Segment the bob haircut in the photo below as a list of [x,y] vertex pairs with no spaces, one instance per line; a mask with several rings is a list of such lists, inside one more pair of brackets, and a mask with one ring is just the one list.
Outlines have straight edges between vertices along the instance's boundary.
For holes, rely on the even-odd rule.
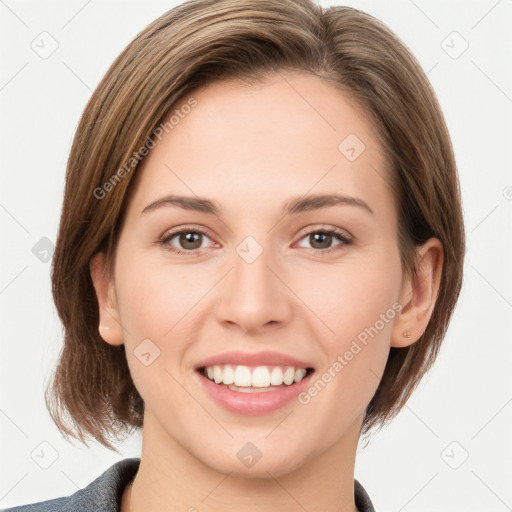
[[109,270],[113,269],[117,239],[137,166],[172,109],[180,101],[198,87],[229,78],[252,83],[281,70],[294,70],[314,75],[333,84],[373,120],[375,134],[383,146],[390,184],[398,213],[398,241],[403,275],[415,276],[417,262],[415,249],[432,237],[438,237],[444,248],[444,261],[437,300],[429,324],[418,341],[404,348],[391,347],[383,377],[366,411],[361,433],[381,427],[397,414],[435,360],[460,293],[465,249],[465,237],[459,183],[451,140],[436,95],[417,60],[391,30],[372,16],[353,8],[337,6],[324,9],[309,0],[192,0],[171,9],[140,32],[112,64],[87,104],[77,128],[67,166],[64,201],[52,267],[52,293],[64,330],[64,344],[54,373],[46,389],[45,399],[52,418],[64,434],[85,442],[89,435],[114,451],[109,437],[121,438],[143,425],[144,403],[131,378],[123,346],[110,346],[98,335],[99,308],[89,269],[91,257],[103,250]]

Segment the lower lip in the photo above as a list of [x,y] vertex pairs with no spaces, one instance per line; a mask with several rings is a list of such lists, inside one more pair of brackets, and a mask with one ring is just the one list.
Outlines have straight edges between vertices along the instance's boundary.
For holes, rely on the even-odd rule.
[[207,394],[219,405],[232,412],[249,415],[258,415],[272,412],[279,409],[296,397],[306,388],[313,373],[309,374],[299,382],[272,391],[251,393],[234,391],[223,385],[219,385],[215,383],[202,374],[201,371],[196,371]]

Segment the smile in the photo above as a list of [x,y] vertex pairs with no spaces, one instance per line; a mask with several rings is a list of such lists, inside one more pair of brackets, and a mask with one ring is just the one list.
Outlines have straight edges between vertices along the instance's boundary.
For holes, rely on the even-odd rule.
[[260,392],[271,391],[284,385],[289,386],[297,382],[301,382],[308,372],[314,371],[310,368],[296,368],[292,366],[259,366],[253,367],[242,365],[234,365],[227,364],[223,365],[214,365],[201,368],[201,370],[206,377],[217,384],[226,385],[230,389],[243,392]]
[[309,386],[314,369],[308,368],[282,367],[278,366],[270,367],[264,366],[250,367],[242,365],[215,365],[199,368],[193,373],[199,377],[202,388],[209,400],[230,412],[243,415],[261,415],[271,413],[284,407],[295,400],[299,394]]

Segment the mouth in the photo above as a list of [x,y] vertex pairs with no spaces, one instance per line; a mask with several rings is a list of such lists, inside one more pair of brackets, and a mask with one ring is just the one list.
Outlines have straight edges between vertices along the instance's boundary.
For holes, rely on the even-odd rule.
[[202,366],[196,369],[200,375],[217,385],[241,393],[262,393],[275,391],[293,386],[301,382],[312,374],[315,370],[311,367],[302,367],[274,365],[256,366],[237,365],[229,364],[218,364],[210,366]]
[[240,415],[263,415],[270,414],[284,407],[289,407],[294,403],[294,399],[309,386],[315,369],[307,359],[301,360],[289,354],[272,351],[263,351],[252,353],[241,350],[236,350],[216,354],[198,362],[194,369],[197,376],[202,390],[209,399],[227,411]]

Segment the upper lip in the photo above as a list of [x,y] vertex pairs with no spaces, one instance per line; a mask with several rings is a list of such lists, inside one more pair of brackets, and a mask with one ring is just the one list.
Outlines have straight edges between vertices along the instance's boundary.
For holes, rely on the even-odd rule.
[[291,366],[295,368],[313,368],[312,365],[285,354],[269,351],[264,351],[255,353],[251,353],[240,351],[229,351],[206,358],[196,365],[195,369],[217,365],[227,364],[251,366]]

